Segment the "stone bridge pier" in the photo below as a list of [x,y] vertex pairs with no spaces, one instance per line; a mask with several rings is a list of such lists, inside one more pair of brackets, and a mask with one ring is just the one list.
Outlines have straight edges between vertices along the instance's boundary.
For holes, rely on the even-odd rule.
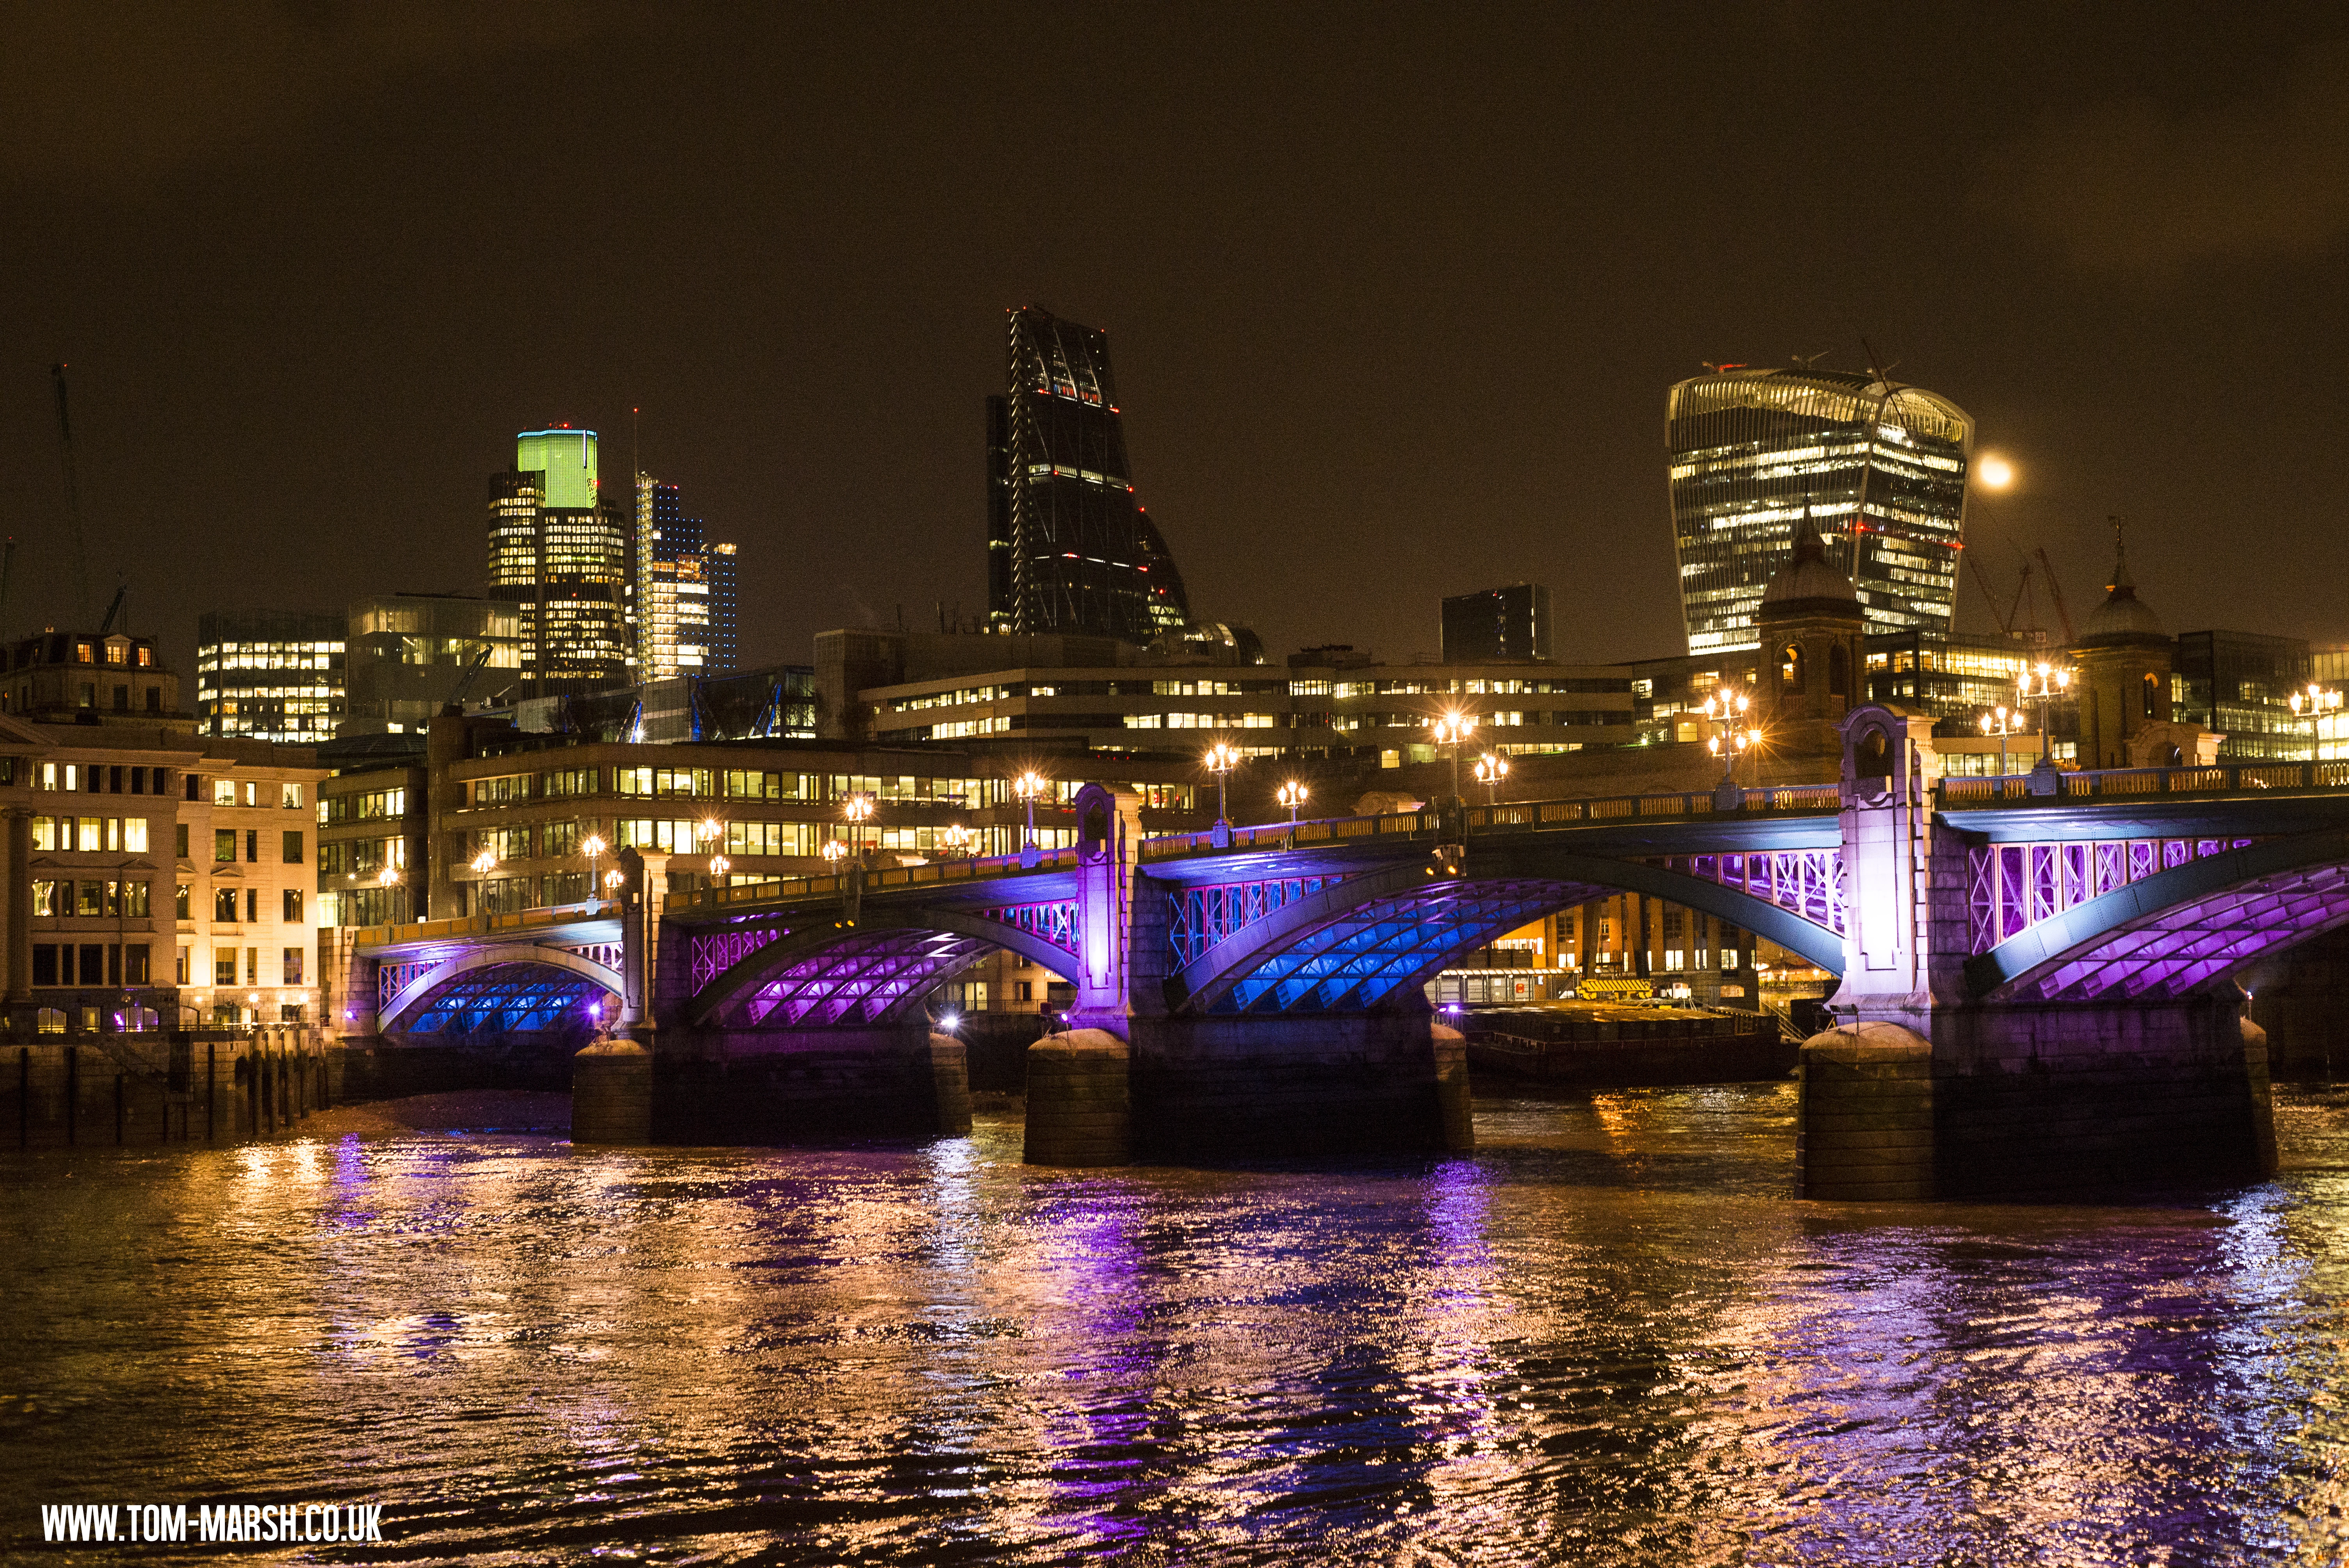
[[[1929,721],[1868,706],[1844,720],[1841,830],[1848,884],[1843,982],[1828,1004],[1839,1022],[1802,1047],[1797,1171],[1804,1196],[1838,1200],[1898,1200],[2008,1192],[2054,1193],[2115,1181],[2230,1181],[2271,1173],[2276,1162],[2264,1035],[2248,1020],[2229,975],[2256,942],[2292,940],[2292,920],[2261,901],[2308,851],[2236,851],[2156,873],[2054,913],[2068,876],[2098,887],[2095,843],[2033,860],[1991,845],[1930,808]],[[2030,927],[2002,940],[1999,900],[2038,898]],[[2036,882],[2018,894],[1996,882],[2018,865]]]
[[1391,1005],[1275,1014],[1219,1013],[1184,994],[1169,938],[1171,889],[1140,872],[1138,800],[1092,785],[1078,796],[1077,906],[1081,954],[1068,1034],[1042,1038],[1030,1048],[1026,1157],[1030,1163],[1074,1165],[1331,1153],[1420,1153],[1472,1147],[1464,1045],[1456,1032],[1439,1026],[1417,985]]

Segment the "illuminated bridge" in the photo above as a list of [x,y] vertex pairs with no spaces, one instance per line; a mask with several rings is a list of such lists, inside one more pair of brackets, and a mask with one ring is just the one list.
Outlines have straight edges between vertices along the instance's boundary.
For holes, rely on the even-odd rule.
[[[637,1046],[597,1057],[596,1071],[640,1073],[650,1099],[647,1137],[750,1137],[791,1109],[852,1093],[860,1061],[886,1062],[885,1092],[940,1105],[951,1043],[931,1040],[926,1005],[939,985],[992,950],[1009,949],[1074,983],[1071,1033],[1030,1057],[1030,1154],[1066,1090],[1076,1147],[1099,1152],[1444,1147],[1465,1137],[1464,1077],[1456,1039],[1431,1020],[1423,984],[1463,954],[1548,912],[1624,891],[1665,900],[1766,938],[1842,978],[1832,1006],[1856,1028],[1806,1047],[1803,1157],[1808,1190],[1866,1196],[1962,1189],[1953,1146],[2033,1136],[2024,1164],[2055,1145],[2159,1145],[2224,1146],[2257,1165],[2266,1146],[2263,1052],[2243,1039],[2233,978],[2246,965],[2349,920],[2349,762],[2066,774],[2043,795],[2025,778],[1937,779],[1920,720],[1868,707],[1846,718],[1843,777],[1834,785],[1444,809],[1143,840],[1133,800],[1094,785],[1079,796],[1077,847],[1029,858],[949,861],[667,896],[654,920],[641,898],[478,934],[399,927],[369,950],[382,1033],[530,1026],[618,1016]],[[630,964],[643,963],[641,997],[627,995]]]

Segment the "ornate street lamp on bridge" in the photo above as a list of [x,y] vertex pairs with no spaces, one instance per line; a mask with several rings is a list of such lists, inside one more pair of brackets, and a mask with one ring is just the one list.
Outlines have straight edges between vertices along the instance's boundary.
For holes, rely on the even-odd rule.
[[1040,863],[1040,851],[1036,840],[1035,820],[1035,800],[1047,783],[1040,773],[1033,769],[1022,771],[1013,781],[1014,793],[1026,804],[1026,837],[1021,850],[1020,861],[1023,869],[1033,869]]
[[1708,751],[1723,762],[1723,774],[1715,792],[1715,810],[1737,810],[1743,806],[1743,795],[1733,778],[1737,758],[1760,744],[1762,730],[1744,723],[1751,706],[1751,695],[1723,686],[1704,701],[1702,710],[1715,732],[1707,739]]
[[1437,720],[1433,731],[1437,743],[1451,748],[1451,795],[1456,802],[1461,797],[1460,770],[1460,747],[1475,731],[1478,724],[1477,715],[1450,711]]
[[1211,746],[1205,758],[1205,766],[1216,776],[1218,791],[1218,815],[1211,832],[1211,841],[1216,847],[1228,847],[1231,838],[1231,825],[1228,820],[1226,783],[1228,776],[1243,759],[1237,748],[1226,742],[1217,741]]
[[1496,806],[1498,783],[1510,772],[1510,766],[1506,758],[1497,753],[1488,753],[1478,760],[1473,771],[1477,781],[1488,788],[1488,807]]
[[2022,704],[2039,703],[2040,756],[2030,774],[2029,791],[2035,796],[2054,796],[2060,789],[2060,771],[2054,761],[2049,739],[2050,710],[2053,703],[2067,695],[2074,673],[2070,669],[2053,666],[2044,660],[2026,669],[2020,681],[2019,699]]
[[2013,730],[2013,724],[2023,717],[2020,711],[2000,706],[1980,717],[1979,727],[1984,736],[1995,736],[2001,743],[1999,773],[2002,778],[2008,776],[2008,738]]
[[2293,692],[2289,699],[2292,711],[2296,717],[2305,712],[2311,723],[2311,761],[2320,760],[2321,749],[2321,728],[2323,715],[2340,710],[2343,705],[2343,694],[2337,690],[2328,690],[2313,682],[2301,690]]

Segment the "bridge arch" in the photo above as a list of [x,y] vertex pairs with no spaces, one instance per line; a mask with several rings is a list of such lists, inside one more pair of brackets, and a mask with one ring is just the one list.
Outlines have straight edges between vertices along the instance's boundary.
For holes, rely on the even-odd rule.
[[1628,891],[1707,913],[1798,954],[1830,973],[1841,974],[1845,957],[1840,935],[1775,904],[1721,884],[1657,865],[1537,846],[1481,849],[1471,841],[1464,877],[1431,877],[1425,862],[1403,863],[1353,876],[1293,899],[1272,914],[1232,933],[1182,967],[1166,984],[1170,1007],[1190,1013],[1368,1010],[1424,984],[1456,956],[1540,915],[1594,898]]
[[1064,975],[1075,972],[1078,955],[1022,927],[978,914],[940,908],[875,909],[868,903],[858,921],[832,920],[783,930],[773,940],[750,950],[697,991],[687,1012],[695,1026],[732,1023],[746,1027],[843,1027],[904,1022],[929,992],[996,948],[1012,951],[1033,965]]
[[381,1033],[429,1033],[473,1027],[470,1020],[494,1013],[501,1029],[520,1030],[554,1027],[564,1015],[591,1001],[590,990],[600,989],[607,1016],[616,1012],[622,979],[611,967],[560,947],[520,943],[472,948],[417,975],[381,1004],[378,1014]]
[[2102,998],[2168,1000],[2217,988],[2243,965],[2349,923],[2349,830],[2331,830],[2261,842],[2199,858],[2079,903],[2041,921],[1967,961],[1967,987],[1978,999],[2082,1002]]

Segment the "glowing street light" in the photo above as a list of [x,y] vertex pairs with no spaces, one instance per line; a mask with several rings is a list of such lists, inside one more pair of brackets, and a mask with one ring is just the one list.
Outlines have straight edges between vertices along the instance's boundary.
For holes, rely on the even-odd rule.
[[848,846],[838,839],[828,840],[823,846],[821,852],[826,861],[835,865],[848,855],[849,851]]
[[1985,736],[1995,736],[2001,740],[2000,774],[2002,779],[2009,773],[2008,758],[2008,738],[2013,727],[2023,717],[2020,711],[2000,706],[1979,717],[1979,727]]
[[591,903],[595,898],[600,884],[597,874],[598,861],[607,849],[606,842],[600,836],[591,832],[580,844],[580,851],[588,862],[588,892]]
[[1013,792],[1024,802],[1026,810],[1026,835],[1021,852],[1022,868],[1031,869],[1040,863],[1040,856],[1036,840],[1035,820],[1035,805],[1037,798],[1048,782],[1040,773],[1033,769],[1027,769],[1018,775],[1012,781]]
[[1763,731],[1744,723],[1753,701],[1749,693],[1733,690],[1724,685],[1704,701],[1702,710],[1715,732],[1708,738],[1708,751],[1723,761],[1724,769],[1721,789],[1725,791],[1734,788],[1734,768],[1737,758],[1760,744]]
[[948,826],[941,835],[944,847],[948,853],[962,856],[973,854],[974,836],[969,829],[957,821]]
[[1238,749],[1226,742],[1218,741],[1210,746],[1203,763],[1216,778],[1218,789],[1218,814],[1216,826],[1219,830],[1228,831],[1226,783],[1229,773],[1238,766],[1242,758]]
[[724,876],[730,868],[730,861],[722,854],[712,854],[708,862],[708,872],[714,883],[717,879]]
[[871,820],[876,812],[877,803],[874,794],[860,791],[853,793],[844,798],[842,807],[843,817],[850,825],[850,839],[853,846],[860,849],[864,847],[862,837],[858,830],[861,825]]
[[1437,744],[1450,746],[1452,770],[1452,795],[1455,799],[1460,797],[1459,748],[1475,730],[1478,721],[1477,715],[1452,711],[1440,717],[1433,727]]
[[2035,701],[2039,704],[2041,746],[2040,756],[2031,773],[2033,793],[2049,795],[2057,792],[2057,771],[2049,744],[2049,716],[2051,705],[2067,693],[2074,674],[2070,669],[2053,666],[2044,660],[2026,668],[2019,682],[2019,706]]
[[616,867],[604,874],[604,884],[609,897],[616,899],[626,880],[626,874]]
[[2313,682],[2302,690],[2293,692],[2289,699],[2292,711],[2297,716],[2305,711],[2311,722],[2311,760],[2318,759],[2321,749],[2321,727],[2323,715],[2340,710],[2344,700],[2341,691],[2325,689]]
[[1292,827],[1297,823],[1299,810],[1308,798],[1309,790],[1301,781],[1292,779],[1284,783],[1277,792],[1277,801],[1289,811]]
[[494,852],[486,846],[471,861],[471,868],[477,876],[485,877],[497,867],[499,861]]
[[1511,769],[1507,759],[1497,753],[1487,753],[1477,761],[1473,771],[1477,781],[1488,786],[1488,808],[1497,804],[1497,789],[1499,782],[1508,775]]

